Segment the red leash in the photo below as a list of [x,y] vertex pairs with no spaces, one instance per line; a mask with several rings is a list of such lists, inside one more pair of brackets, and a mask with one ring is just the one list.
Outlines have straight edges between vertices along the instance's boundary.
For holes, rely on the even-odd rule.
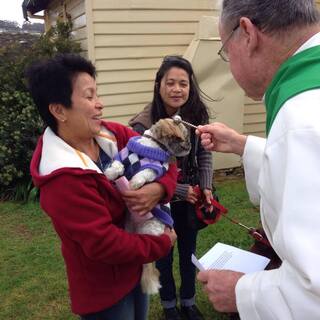
[[234,224],[238,225],[247,230],[249,234],[256,240],[262,243],[267,246],[271,247],[269,241],[260,233],[255,228],[246,226],[242,223],[237,221],[234,219],[227,216],[228,209],[223,206],[217,201],[215,199],[211,199],[211,205],[213,206],[213,210],[214,211],[210,212],[204,209],[208,206],[205,201],[205,198],[199,186],[198,185],[192,188],[197,195],[198,200],[196,204],[196,210],[198,218],[202,220],[208,224],[212,224],[217,223],[221,216],[222,216],[230,221]]
[[253,227],[249,227],[229,217],[224,214],[222,214],[223,217],[227,219],[233,223],[238,225],[246,229],[251,236],[256,240],[270,247],[272,247],[271,246],[268,240],[254,228]]

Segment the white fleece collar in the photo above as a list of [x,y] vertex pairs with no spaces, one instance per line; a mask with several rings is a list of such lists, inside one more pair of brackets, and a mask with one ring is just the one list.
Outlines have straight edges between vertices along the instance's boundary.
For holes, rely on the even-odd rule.
[[[77,150],[72,147],[59,137],[48,127],[43,134],[43,144],[40,164],[39,167],[39,175],[47,175],[60,168],[77,168],[94,170],[99,173],[102,173],[95,163],[84,153]],[[100,134],[94,138],[103,150],[112,159],[118,152],[115,136],[112,132],[103,127],[102,126]]]
[[310,38],[301,46],[298,49],[294,54],[294,55],[309,48],[320,45],[320,32],[318,33],[317,33]]

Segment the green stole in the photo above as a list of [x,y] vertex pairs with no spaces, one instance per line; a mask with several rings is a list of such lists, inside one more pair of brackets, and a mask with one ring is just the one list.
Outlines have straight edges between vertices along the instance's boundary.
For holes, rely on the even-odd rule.
[[305,91],[311,90],[316,88],[320,88],[320,45],[307,49],[292,56],[282,64],[272,80],[272,81],[267,90],[265,96],[265,101],[267,117],[266,122],[266,133],[268,135],[278,112],[285,102],[296,95]]

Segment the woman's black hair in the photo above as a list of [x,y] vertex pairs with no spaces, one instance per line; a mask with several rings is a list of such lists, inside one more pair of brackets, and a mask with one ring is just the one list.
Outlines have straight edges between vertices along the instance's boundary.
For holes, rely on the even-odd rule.
[[41,117],[47,126],[48,126],[57,134],[57,123],[55,118],[51,113],[49,109],[49,105],[54,103],[62,105],[67,108],[71,108],[72,103],[71,98],[73,90],[73,79],[80,73],[86,73],[95,79],[96,75],[96,70],[92,63],[79,55],[73,54],[59,54],[54,57],[47,60],[36,62],[27,69],[26,74],[29,90]]
[[151,103],[151,108],[152,122],[154,123],[163,118],[167,118],[169,116],[166,112],[160,93],[160,84],[162,79],[169,70],[174,67],[182,69],[188,74],[190,86],[189,97],[187,101],[180,109],[179,113],[182,118],[183,119],[195,125],[198,125],[208,123],[209,119],[209,116],[207,108],[201,98],[200,93],[202,93],[198,85],[190,62],[184,58],[176,55],[164,57],[161,65],[156,75],[154,86],[154,92],[153,99]]

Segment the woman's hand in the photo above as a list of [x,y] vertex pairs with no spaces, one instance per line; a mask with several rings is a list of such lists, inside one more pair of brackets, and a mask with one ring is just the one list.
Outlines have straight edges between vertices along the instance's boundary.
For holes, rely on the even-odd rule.
[[165,194],[165,190],[163,186],[157,182],[153,182],[145,185],[137,190],[128,190],[121,193],[125,202],[130,211],[139,215],[142,216],[146,214],[151,210],[164,198]]
[[197,202],[198,198],[197,199],[197,194],[194,190],[192,186],[189,186],[187,195],[185,200],[193,204],[195,204]]
[[211,199],[213,199],[212,191],[209,189],[205,189],[203,190],[204,200],[204,204],[206,208],[207,211],[212,212],[213,208],[212,204],[211,203]]

